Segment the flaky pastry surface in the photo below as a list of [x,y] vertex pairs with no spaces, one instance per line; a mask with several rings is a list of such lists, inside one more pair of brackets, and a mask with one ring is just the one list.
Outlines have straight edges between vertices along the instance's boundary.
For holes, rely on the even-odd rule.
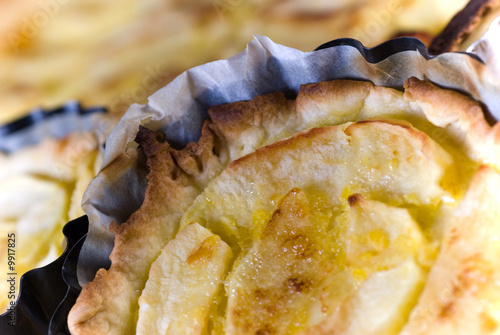
[[[295,100],[288,100],[279,92],[211,108],[200,140],[179,151],[170,147],[159,134],[142,127],[137,136],[150,168],[144,204],[123,225],[111,225],[116,238],[109,270],[99,269],[95,279],[84,287],[67,320],[72,334],[128,334],[153,332],[189,334],[375,334],[466,333],[470,331],[488,334],[500,331],[498,305],[500,298],[495,252],[499,218],[498,127],[487,124],[480,104],[461,94],[412,77],[406,81],[403,92],[361,81],[341,80],[303,85]],[[191,306],[192,324],[180,323],[175,306]],[[211,281],[205,292],[212,299],[199,299],[200,280]],[[450,293],[444,299],[438,295],[447,287]],[[437,298],[440,303],[439,311],[433,307]],[[156,319],[155,324],[137,321]]]

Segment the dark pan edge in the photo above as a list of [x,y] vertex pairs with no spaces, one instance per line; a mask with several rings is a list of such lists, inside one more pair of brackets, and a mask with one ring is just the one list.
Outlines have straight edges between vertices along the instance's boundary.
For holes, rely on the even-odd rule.
[[77,263],[80,251],[87,236],[88,224],[88,219],[86,219],[85,230],[80,231],[75,234],[75,237],[82,236],[74,245],[69,252],[62,265],[62,277],[67,286],[67,290],[66,294],[53,314],[49,324],[49,330],[48,334],[59,335],[66,334],[70,334],[67,323],[67,318],[70,311],[82,289],[78,281],[77,274]]
[[[345,45],[353,47],[357,49],[369,63],[377,63],[399,52],[410,51],[416,50],[427,60],[434,58],[437,55],[430,55],[428,49],[424,43],[415,37],[399,37],[387,41],[373,47],[366,47],[358,40],[350,38],[342,38],[333,40],[325,43],[316,48],[314,51],[322,50],[323,49]],[[471,57],[483,63],[485,63],[476,54],[463,52],[455,52],[469,55]]]
[[[12,153],[24,146],[37,144],[46,137],[60,137],[59,130],[57,136],[51,129],[47,133],[41,134],[35,130],[36,126],[47,125],[59,119],[66,117],[73,117],[71,121],[88,118],[91,114],[98,113],[107,113],[107,109],[101,106],[89,107],[83,108],[79,102],[75,101],[70,101],[59,107],[51,109],[46,109],[36,108],[27,113],[23,116],[6,124],[0,124],[0,151],[7,153]],[[32,133],[30,140],[22,144],[15,144],[9,143],[12,139],[20,134],[28,134]],[[83,128],[81,129],[74,125],[68,125],[69,130],[61,132],[66,134],[75,131],[88,129]],[[86,127],[82,125],[81,127]]]
[[[6,335],[12,334],[19,335],[31,334],[36,335],[48,334],[50,321],[61,302],[68,294],[68,285],[63,278],[62,269],[66,259],[77,242],[79,242],[86,233],[88,229],[88,218],[84,216],[69,222],[64,226],[63,233],[66,238],[67,244],[65,249],[61,256],[51,263],[41,268],[30,270],[21,277],[18,299],[13,312],[6,312],[0,316],[0,333]],[[15,316],[15,325],[9,325],[10,315]]]

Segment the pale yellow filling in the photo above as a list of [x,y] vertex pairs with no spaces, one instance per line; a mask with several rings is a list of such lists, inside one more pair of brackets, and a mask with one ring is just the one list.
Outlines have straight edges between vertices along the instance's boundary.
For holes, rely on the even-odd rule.
[[[282,157],[263,158],[267,163],[256,163],[247,171],[244,167],[235,174],[225,171],[209,185],[185,214],[181,222],[181,234],[195,221],[222,238],[233,249],[233,258],[226,260],[227,271],[224,276],[224,289],[198,307],[210,312],[193,321],[210,334],[298,334],[307,329],[333,327],[343,334],[358,334],[370,331],[382,334],[396,334],[402,329],[424,286],[428,274],[438,254],[443,234],[442,219],[451,213],[465,193],[475,165],[457,150],[441,145],[407,124],[389,120],[363,123],[347,123],[338,127],[328,137],[310,140],[306,137],[290,144]],[[315,173],[303,170],[300,163],[289,163],[296,159],[294,152],[319,159],[316,169],[324,165],[334,168],[316,172],[336,179],[331,182],[315,177]],[[425,139],[408,140],[399,136],[408,131]],[[287,164],[291,164],[290,178],[277,172]],[[193,298],[191,292],[182,298],[183,304],[190,305]],[[323,180],[323,184],[314,184],[313,180]]]

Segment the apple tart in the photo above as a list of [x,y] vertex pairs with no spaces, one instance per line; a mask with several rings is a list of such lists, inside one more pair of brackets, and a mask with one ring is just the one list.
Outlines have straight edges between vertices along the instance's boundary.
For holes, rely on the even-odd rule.
[[0,284],[0,311],[5,312],[10,305],[13,290],[8,281],[15,272],[17,277],[15,283],[15,292],[19,292],[20,277],[27,271],[47,265],[61,255],[64,249],[64,237],[62,230],[65,223],[84,215],[81,205],[82,195],[89,182],[96,174],[102,161],[99,136],[91,131],[73,132],[60,139],[48,137],[37,144],[25,147],[11,153],[0,152],[0,250],[2,274]]
[[354,80],[338,80],[302,85],[296,99],[290,100],[279,92],[258,96],[252,100],[211,107],[199,141],[177,150],[170,146],[161,133],[141,127],[136,138],[146,156],[149,169],[148,184],[143,205],[123,225],[111,224],[115,237],[110,269],[99,269],[93,281],[85,285],[67,320],[71,334],[470,334],[487,334],[500,332],[500,242],[500,190],[498,128],[487,123],[481,104],[462,94],[416,78],[408,78],[403,91]]

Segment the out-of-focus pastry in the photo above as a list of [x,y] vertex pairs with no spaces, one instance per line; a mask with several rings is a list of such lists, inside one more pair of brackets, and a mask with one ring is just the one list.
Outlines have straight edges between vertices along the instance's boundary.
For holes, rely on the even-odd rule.
[[[0,232],[0,248],[2,275],[0,286],[0,309],[5,310],[10,299],[17,298],[20,277],[27,271],[48,264],[61,255],[64,245],[64,237],[61,229],[67,222],[85,214],[81,207],[82,195],[91,179],[96,175],[102,161],[102,154],[98,137],[92,132],[74,132],[61,139],[47,138],[41,143],[21,149],[13,153],[0,153]],[[11,289],[8,281],[10,274],[15,273],[15,295],[7,294]],[[14,255],[10,260],[8,254]],[[9,239],[15,241],[9,244]]]
[[101,1],[12,0],[0,2],[0,59],[5,70],[0,73],[0,122],[7,122],[36,106],[52,107],[74,98],[86,105],[103,105],[120,115],[134,102],[145,103],[148,97],[182,72],[194,66],[214,60],[227,58],[244,49],[247,42],[256,34],[268,36],[276,42],[305,51],[312,50],[323,43],[336,38],[349,37],[357,39],[368,46],[374,46],[402,32],[415,31],[433,36],[441,31],[453,15],[465,5],[466,0],[443,1],[421,0],[406,0],[308,1],[239,0],[191,1]]
[[444,52],[457,51],[465,51],[471,44],[479,39],[486,31],[493,20],[500,15],[500,1],[496,0],[471,0],[466,6],[453,17],[447,25],[432,41],[429,46],[429,52],[432,54],[439,54]]

